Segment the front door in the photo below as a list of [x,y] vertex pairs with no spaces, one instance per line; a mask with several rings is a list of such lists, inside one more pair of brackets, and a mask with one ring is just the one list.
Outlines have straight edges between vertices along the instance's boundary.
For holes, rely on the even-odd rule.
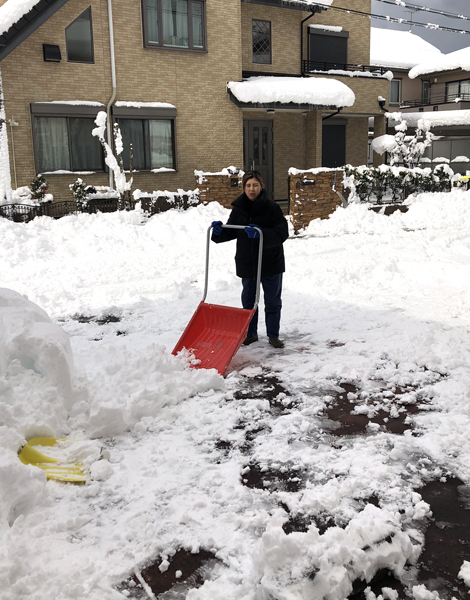
[[267,194],[270,199],[274,199],[273,196],[273,120],[244,120],[244,171],[256,170],[260,172],[264,182]]
[[344,166],[346,162],[346,125],[341,125],[323,124],[322,133],[322,166],[331,168]]

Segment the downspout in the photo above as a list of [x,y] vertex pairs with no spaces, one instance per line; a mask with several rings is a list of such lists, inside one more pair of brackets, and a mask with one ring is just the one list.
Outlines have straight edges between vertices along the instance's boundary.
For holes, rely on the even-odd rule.
[[303,62],[303,40],[304,36],[303,31],[303,24],[317,14],[316,12],[312,12],[310,15],[301,21],[300,43],[300,57],[301,63],[300,68],[300,72],[302,76],[304,75]]
[[[113,142],[111,122],[111,108],[116,97],[116,92],[117,88],[116,83],[116,68],[115,64],[114,41],[112,10],[112,0],[108,0],[107,4],[108,6],[108,23],[109,27],[110,49],[111,72],[112,86],[112,94],[107,104],[106,110],[107,114],[107,132],[108,144],[111,149],[113,146]],[[113,188],[113,171],[109,168],[109,187]]]

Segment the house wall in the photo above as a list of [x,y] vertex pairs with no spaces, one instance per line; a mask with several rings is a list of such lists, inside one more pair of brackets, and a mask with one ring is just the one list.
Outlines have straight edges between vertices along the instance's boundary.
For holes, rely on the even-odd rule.
[[[275,8],[261,5],[241,3],[242,59],[243,70],[267,73],[300,74],[300,21],[306,16],[303,11]],[[260,64],[252,62],[252,19],[271,21],[271,32],[272,64]]]
[[[177,133],[178,173],[135,173],[133,188],[144,191],[194,189],[194,169],[216,170],[228,165],[242,163],[243,149],[242,113],[229,99],[225,89],[227,80],[241,80],[241,65],[240,2],[220,0],[207,1],[207,53],[201,53],[143,48],[141,3],[124,0],[113,0],[113,7],[118,101],[167,102],[177,106],[176,129]],[[19,186],[28,185],[35,175],[30,110],[30,102],[85,100],[107,103],[111,95],[111,80],[107,4],[106,0],[71,0],[1,62],[7,120],[13,115],[19,126],[14,128],[15,155]],[[65,28],[90,5],[92,10],[95,64],[68,63],[66,57]],[[59,175],[47,175],[49,190],[57,199],[70,199],[69,184],[77,178],[75,174]],[[63,60],[59,63],[43,62],[42,43],[59,44]],[[83,175],[88,184],[104,185],[108,184],[108,174]]]
[[[348,48],[348,63],[360,65],[370,65],[370,19],[355,14],[333,9],[329,9],[313,16],[307,23],[313,25],[318,24],[330,26],[341,26],[344,31],[349,31]],[[334,0],[332,7],[358,10],[356,11],[371,13],[371,0]]]

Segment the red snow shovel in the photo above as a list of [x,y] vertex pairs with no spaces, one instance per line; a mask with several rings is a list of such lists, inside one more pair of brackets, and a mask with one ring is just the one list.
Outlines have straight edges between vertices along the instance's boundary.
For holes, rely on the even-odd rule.
[[[260,233],[256,295],[253,309],[243,309],[205,303],[208,287],[209,251],[212,226],[207,230],[205,281],[204,295],[197,309],[172,352],[174,356],[184,348],[192,352],[199,362],[192,366],[196,368],[215,369],[224,377],[229,363],[240,347],[247,334],[249,324],[256,310],[259,301],[263,242],[263,232],[259,227],[252,227]],[[245,226],[231,225],[221,225],[225,228],[238,229],[245,229]]]

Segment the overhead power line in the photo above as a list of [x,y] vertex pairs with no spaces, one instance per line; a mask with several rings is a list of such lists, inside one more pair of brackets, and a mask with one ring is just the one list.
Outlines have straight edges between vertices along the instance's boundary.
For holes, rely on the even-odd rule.
[[416,11],[422,11],[455,19],[466,20],[470,20],[470,16],[463,15],[440,10],[427,7],[404,2],[400,0],[375,0],[379,2],[397,7],[406,8]]
[[392,17],[390,16],[379,15],[372,13],[364,12],[352,9],[323,4],[320,2],[315,2],[315,4],[328,10],[329,9],[347,13],[389,22],[394,23],[416,26],[434,30],[438,30],[461,34],[464,35],[470,35],[470,31],[466,30],[443,26],[431,23],[422,23],[403,18]]

